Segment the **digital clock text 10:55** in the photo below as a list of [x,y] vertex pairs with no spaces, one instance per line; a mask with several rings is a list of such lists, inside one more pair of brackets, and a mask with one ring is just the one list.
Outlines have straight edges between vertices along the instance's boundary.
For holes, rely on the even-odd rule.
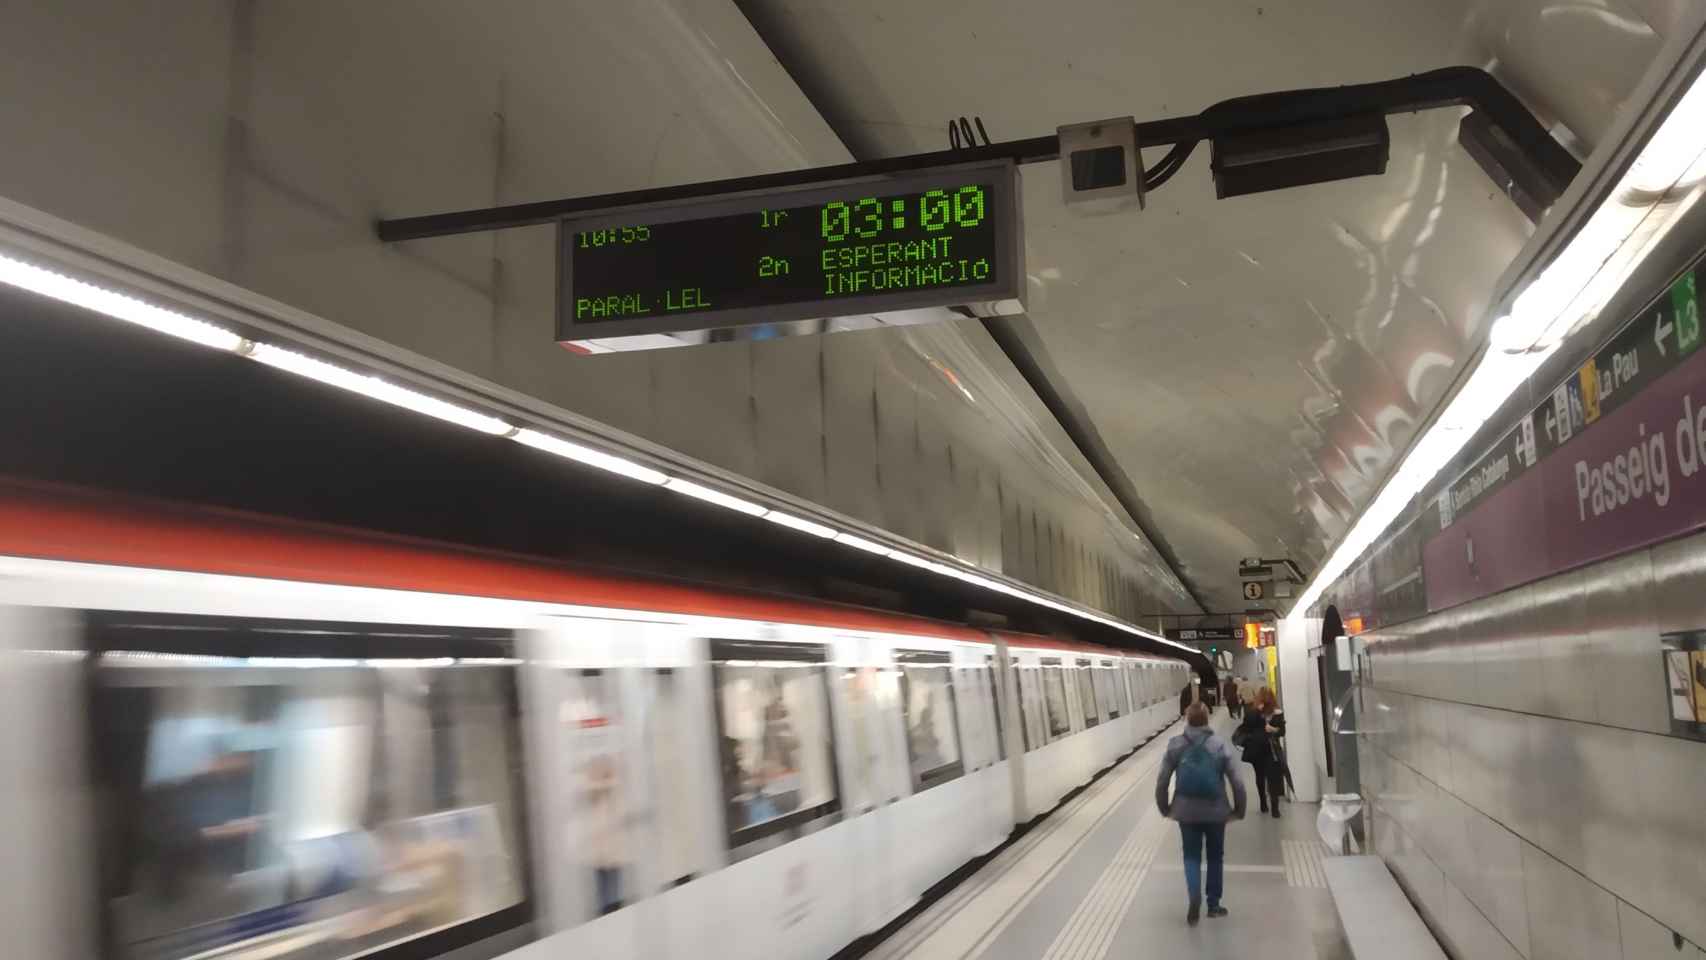
[[641,226],[630,226],[580,232],[576,234],[579,247],[584,249],[604,246],[612,244],[630,244],[646,242],[652,238],[649,226]]
[[952,226],[971,228],[982,224],[986,211],[985,192],[983,186],[969,185],[954,190],[934,189],[916,197],[916,211],[908,211],[910,198],[892,198],[886,201],[875,197],[867,197],[848,202],[836,201],[826,204],[821,211],[821,236],[823,241],[833,243],[845,240],[850,236],[868,240],[878,237],[885,228],[898,231],[907,229],[909,212],[915,217],[917,225],[927,232],[936,232]]

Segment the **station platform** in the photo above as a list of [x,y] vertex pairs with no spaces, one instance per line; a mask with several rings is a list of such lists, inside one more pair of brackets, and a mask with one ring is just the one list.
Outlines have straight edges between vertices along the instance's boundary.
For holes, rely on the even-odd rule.
[[[1180,722],[1133,753],[868,954],[874,960],[1101,960],[1105,958],[1159,957],[1243,960],[1259,956],[1306,960],[1348,960],[1321,864],[1327,851],[1314,830],[1318,805],[1286,802],[1280,818],[1260,815],[1250,766],[1239,764],[1249,796],[1249,816],[1229,824],[1226,843],[1225,917],[1186,925],[1187,901],[1177,825],[1160,817],[1154,803],[1154,783],[1167,741],[1183,729]],[[1235,726],[1224,709],[1216,709],[1212,726],[1225,737]]]

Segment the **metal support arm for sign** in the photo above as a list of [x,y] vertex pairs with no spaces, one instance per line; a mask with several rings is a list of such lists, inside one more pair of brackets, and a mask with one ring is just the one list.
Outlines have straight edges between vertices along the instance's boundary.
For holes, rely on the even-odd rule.
[[[1137,123],[1137,142],[1148,148],[1172,145],[1186,149],[1200,141],[1225,142],[1230,138],[1291,131],[1329,130],[1340,122],[1457,106],[1470,106],[1478,128],[1491,127],[1527,162],[1505,164],[1499,175],[1524,178],[1511,187],[1525,204],[1551,205],[1581,167],[1509,91],[1487,72],[1474,67],[1449,67],[1407,77],[1366,84],[1276,92],[1226,100],[1196,115]],[[724,180],[377,221],[378,239],[390,242],[542,224],[605,208],[684,200],[987,161],[1008,160],[1022,164],[1054,160],[1060,155],[1057,135],[973,147]]]

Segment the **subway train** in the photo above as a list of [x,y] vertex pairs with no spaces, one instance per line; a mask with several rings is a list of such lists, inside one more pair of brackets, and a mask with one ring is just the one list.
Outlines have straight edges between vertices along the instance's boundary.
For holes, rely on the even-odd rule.
[[906,913],[932,887],[1174,721],[1188,667],[1177,661],[873,611],[616,576],[257,518],[0,489],[0,773],[10,782],[0,798],[0,921],[15,956],[136,960],[553,957],[827,958]]

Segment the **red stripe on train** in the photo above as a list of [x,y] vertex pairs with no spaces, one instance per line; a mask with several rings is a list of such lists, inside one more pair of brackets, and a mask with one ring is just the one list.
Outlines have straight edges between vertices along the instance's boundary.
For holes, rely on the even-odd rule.
[[[591,572],[535,561],[483,554],[461,548],[220,510],[122,500],[106,495],[20,485],[0,485],[0,554],[37,558],[341,585],[778,622],[845,629],[908,633],[989,644],[988,633],[960,625],[860,608]],[[1002,631],[1013,645],[1112,654],[1117,651]]]

